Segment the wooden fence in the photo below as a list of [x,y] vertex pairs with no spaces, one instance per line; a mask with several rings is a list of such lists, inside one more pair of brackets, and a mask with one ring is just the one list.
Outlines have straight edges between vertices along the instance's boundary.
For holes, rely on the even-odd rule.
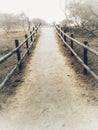
[[[31,46],[32,46],[35,40],[37,32],[39,28],[40,24],[38,24],[33,27],[33,31],[31,31],[29,37],[26,33],[25,38],[25,40],[19,44],[19,40],[17,40],[16,38],[15,43],[16,48],[15,49],[11,51],[7,54],[4,56],[0,58],[0,64],[1,64],[10,58],[12,55],[17,54],[17,58],[18,62],[14,67],[7,75],[0,85],[0,88],[1,90],[6,83],[12,76],[17,68],[22,69],[22,62],[27,54],[28,55],[29,55]],[[25,53],[21,56],[21,50],[20,52],[21,47],[25,44],[26,45],[26,49]],[[29,41],[30,38],[30,44],[28,43]]]
[[[66,29],[64,29],[64,32],[60,26],[59,25],[55,25],[56,31],[59,36],[65,45],[66,48],[66,46],[70,49],[72,57],[74,55],[82,65],[84,69],[83,70],[83,71],[85,75],[89,72],[98,82],[98,75],[94,73],[96,72],[92,71],[90,67],[88,67],[88,51],[98,57],[98,52],[89,47],[88,46],[88,42],[86,41],[84,41],[84,44],[74,39],[74,37],[72,33],[70,36],[67,34],[66,33]],[[75,42],[77,44],[80,46],[84,49],[84,57],[83,55],[84,59],[83,61],[74,50],[73,47]],[[70,41],[70,44],[67,43],[67,37]]]

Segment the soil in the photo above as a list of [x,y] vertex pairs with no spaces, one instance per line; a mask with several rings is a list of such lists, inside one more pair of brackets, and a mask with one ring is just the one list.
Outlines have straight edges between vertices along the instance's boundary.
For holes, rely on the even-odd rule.
[[[23,81],[16,89],[16,94],[10,97],[7,101],[5,107],[1,110],[0,115],[0,129],[5,130],[56,130],[97,130],[98,128],[98,106],[97,101],[93,104],[90,102],[88,102],[87,98],[84,98],[85,93],[85,89],[83,89],[91,84],[84,82],[82,82],[79,77],[78,79],[76,73],[70,64],[68,56],[69,55],[63,56],[62,53],[67,54],[62,49],[60,42],[58,46],[58,39],[56,40],[54,33],[53,28],[46,28],[42,27],[42,33],[39,41],[37,44],[34,54],[31,54],[30,60],[28,62],[24,72],[22,76],[22,81]],[[98,91],[96,94],[98,95]]]

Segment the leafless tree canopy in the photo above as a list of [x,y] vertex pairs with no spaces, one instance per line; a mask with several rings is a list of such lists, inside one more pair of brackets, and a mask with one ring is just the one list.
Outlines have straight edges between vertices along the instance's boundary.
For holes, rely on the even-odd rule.
[[67,5],[67,9],[65,5],[66,24],[69,25],[74,25],[78,26],[77,25],[82,27],[84,29],[88,31],[94,35],[94,33],[98,28],[98,7],[97,9],[98,5],[98,1],[96,0],[93,1],[89,0],[81,0],[83,1],[78,0],[74,0],[68,3],[70,4]]

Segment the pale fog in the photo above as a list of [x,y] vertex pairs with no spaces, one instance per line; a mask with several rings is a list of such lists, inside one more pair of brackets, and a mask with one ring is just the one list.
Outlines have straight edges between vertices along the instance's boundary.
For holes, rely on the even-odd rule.
[[70,13],[70,9],[68,8],[72,8],[72,5],[75,4],[76,4],[76,8],[75,6],[76,9],[78,5],[79,9],[80,8],[84,6],[87,10],[85,10],[85,14],[88,10],[88,6],[95,14],[96,16],[98,13],[98,8],[97,10],[98,5],[98,1],[96,0],[81,0],[83,1],[77,0],[30,0],[26,1],[22,0],[7,0],[9,1],[4,0],[2,1],[0,0],[0,14],[5,14],[5,13],[9,14],[13,14],[15,15],[19,14],[23,12],[27,15],[26,16],[30,18],[30,20],[36,18],[40,18],[45,20],[50,23],[55,21],[59,22],[63,20],[64,19],[66,19],[66,8]]

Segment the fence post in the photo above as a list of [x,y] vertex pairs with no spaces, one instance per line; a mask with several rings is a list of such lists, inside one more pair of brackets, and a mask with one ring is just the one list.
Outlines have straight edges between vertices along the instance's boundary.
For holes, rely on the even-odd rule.
[[[62,32],[61,31],[61,36],[63,36]],[[61,29],[62,31],[62,26]]]
[[33,41],[35,41],[35,37],[34,39],[35,33],[35,27],[33,27]]
[[[71,39],[71,47],[73,50],[73,40]],[[71,56],[75,56],[74,55],[71,50]],[[73,34],[71,34],[71,38],[73,38],[74,38]]]
[[36,29],[36,25],[35,28],[34,35],[36,38],[36,32],[37,34]]
[[[60,30],[60,25],[58,25],[58,32],[60,35],[60,31],[59,28]],[[59,37],[60,37],[60,36],[59,35]]]
[[[18,48],[17,53],[17,57],[18,63],[21,59],[20,48],[19,50]],[[16,38],[15,43],[15,44],[16,49],[19,45],[19,42]],[[18,67],[20,69],[22,69],[22,66],[21,61]]]
[[[84,50],[84,62],[87,66],[88,64],[88,58],[87,53],[88,55],[88,51],[85,47]],[[84,74],[85,76],[88,72],[86,71],[88,70],[84,68]],[[84,45],[88,45],[88,42],[86,41],[84,41]]]
[[37,25],[35,25],[35,35],[37,32]]
[[35,40],[35,35],[33,31],[33,43]]
[[38,31],[38,26],[36,26],[36,34]]
[[[32,39],[32,35],[31,36],[31,43],[33,40]],[[31,34],[32,34],[32,30],[30,33]]]
[[34,28],[33,26],[33,30],[34,32]]
[[[67,42],[66,37],[66,36],[65,34],[64,36],[64,41]],[[66,29],[65,27],[64,32],[66,34]],[[63,45],[66,47],[66,44]]]
[[29,47],[28,42],[28,38],[27,40],[28,36],[29,35],[25,34],[25,39],[27,39],[26,42],[26,47],[28,51],[27,54],[29,55],[30,54],[28,49]]

